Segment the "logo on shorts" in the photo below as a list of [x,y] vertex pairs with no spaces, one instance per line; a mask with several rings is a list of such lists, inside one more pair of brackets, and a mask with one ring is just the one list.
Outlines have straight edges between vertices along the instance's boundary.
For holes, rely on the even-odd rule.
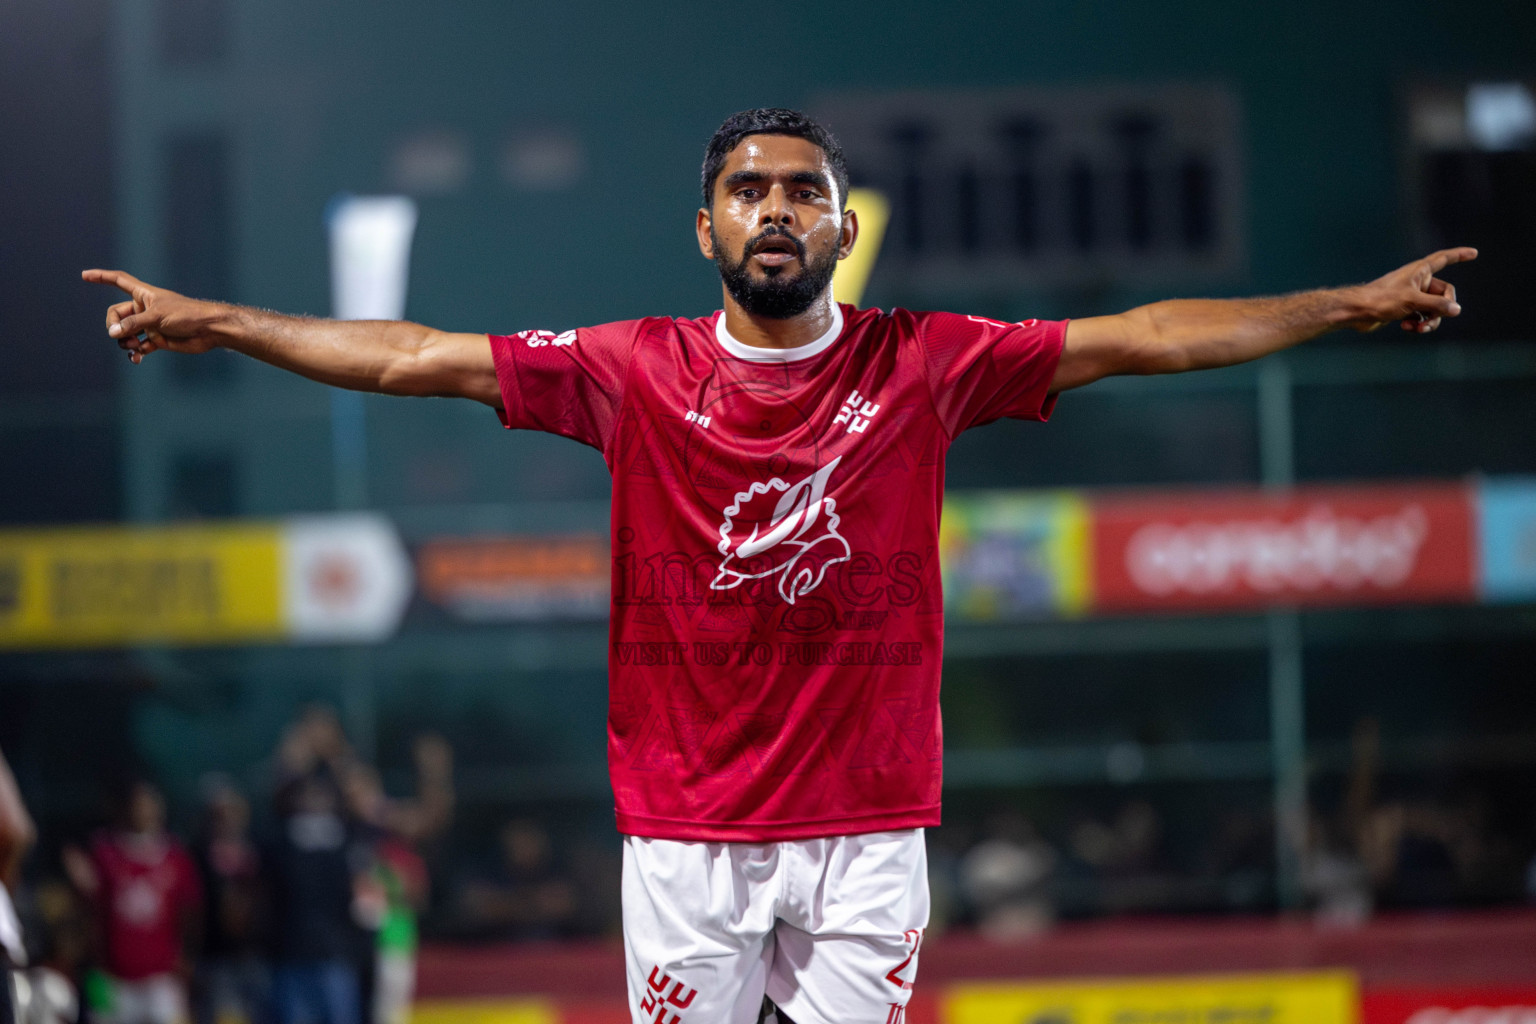
[[[646,1015],[654,1014],[651,1024],[682,1024],[682,1019],[677,1012],[669,1011],[669,1006],[681,1011],[690,1006],[697,994],[697,989],[685,988],[683,981],[674,981],[657,966],[653,966],[647,982],[647,990],[641,1002],[641,1009]],[[669,983],[672,989],[668,993]]]
[[828,483],[842,456],[792,486],[776,476],[765,483],[754,481],[746,491],[737,493],[733,503],[724,510],[718,550],[724,557],[710,586],[715,591],[738,587],[743,581],[778,576],[777,593],[791,605],[821,584],[828,567],[851,558],[850,545],[838,532],[840,517],[836,512],[836,500],[826,494]]

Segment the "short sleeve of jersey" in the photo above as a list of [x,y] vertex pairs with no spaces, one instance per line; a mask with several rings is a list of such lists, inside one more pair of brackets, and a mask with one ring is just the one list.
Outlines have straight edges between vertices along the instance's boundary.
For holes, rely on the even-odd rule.
[[1055,406],[1055,398],[1048,390],[1061,356],[1067,321],[1028,320],[1012,324],[979,317],[944,313],[915,313],[917,334],[924,350],[928,378],[936,410],[951,439],[966,429],[1006,417],[1046,421]]
[[618,417],[626,377],[640,321],[628,321],[564,331],[527,330],[513,335],[489,335],[503,409],[498,412],[504,427],[538,430],[572,438],[606,453]]

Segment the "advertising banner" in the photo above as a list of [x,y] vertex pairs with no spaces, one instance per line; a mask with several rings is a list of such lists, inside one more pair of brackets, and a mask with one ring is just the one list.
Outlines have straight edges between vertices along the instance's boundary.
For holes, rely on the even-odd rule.
[[411,566],[393,525],[382,516],[359,513],[291,518],[283,524],[284,623],[287,636],[292,640],[311,642],[377,642],[395,633],[414,586]]
[[1536,986],[1506,988],[1490,987],[1452,989],[1368,989],[1362,997],[1362,1024],[1536,1024]]
[[1356,1024],[1358,994],[1355,977],[1347,972],[1286,973],[1155,979],[1099,980],[1053,984],[970,984],[953,986],[945,998],[943,1020],[948,1024],[1251,1024]]
[[1086,610],[1089,586],[1089,507],[1081,495],[1065,492],[997,492],[956,495],[945,500],[940,542],[946,609],[951,616],[974,621],[1001,621],[1082,614]]
[[556,619],[604,619],[608,612],[611,577],[608,537],[594,532],[581,534],[445,538],[428,541],[417,550],[417,572],[423,597],[458,618],[471,622],[532,621]]
[[1507,478],[1502,480],[1480,482],[1476,490],[1476,498],[1480,544],[1479,575],[1479,592],[1482,600],[1492,602],[1536,601],[1536,478]]
[[0,531],[0,648],[31,649],[144,645],[205,645],[276,642],[290,639],[313,642],[378,640],[394,631],[412,586],[410,569],[391,525],[377,516],[307,517],[286,522],[199,524],[148,527],[93,527]]
[[133,642],[177,644],[279,639],[284,631],[280,570],[281,532],[275,523],[151,528],[77,528],[0,532],[0,648],[105,646]]
[[1459,602],[1473,599],[1474,559],[1470,487],[1457,483],[1300,488],[1284,492],[1239,491],[1102,497],[1092,501],[1093,609],[1104,612],[1228,610],[1280,605],[1324,605]]
[[[502,998],[458,1000],[426,1000],[415,1003],[411,1010],[411,1024],[568,1024],[566,1017],[557,1003],[551,1000],[536,998],[507,999]],[[627,1019],[627,1007],[620,1003],[614,1008],[623,1016],[614,1019]]]

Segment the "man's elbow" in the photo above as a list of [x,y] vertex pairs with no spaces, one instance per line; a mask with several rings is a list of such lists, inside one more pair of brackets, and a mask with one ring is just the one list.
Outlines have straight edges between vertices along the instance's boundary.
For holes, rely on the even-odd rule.
[[1153,375],[1185,372],[1196,368],[1196,361],[1187,344],[1164,321],[1155,306],[1132,311],[1138,315],[1134,331],[1131,336],[1135,339],[1127,356],[1127,362],[1135,368],[1128,372],[1141,375]]
[[463,347],[465,336],[427,329],[425,333],[413,339],[411,344],[401,346],[380,373],[378,388],[384,394],[412,397],[464,397],[471,394],[470,383],[471,371],[465,364]]
[[1174,344],[1159,344],[1148,349],[1142,356],[1142,368],[1139,372],[1145,375],[1181,373],[1197,368],[1192,354],[1184,347]]
[[377,389],[382,394],[405,397],[429,397],[435,395],[430,370],[420,353],[397,355],[379,373]]

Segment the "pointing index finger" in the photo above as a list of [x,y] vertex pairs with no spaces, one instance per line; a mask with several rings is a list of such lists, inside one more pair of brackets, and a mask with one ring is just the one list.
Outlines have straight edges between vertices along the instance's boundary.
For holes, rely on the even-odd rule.
[[1466,247],[1458,247],[1438,251],[1429,255],[1426,260],[1432,273],[1437,273],[1446,266],[1457,263],[1469,261],[1476,259],[1478,254],[1476,248]]
[[123,271],[106,269],[89,269],[82,272],[82,279],[89,282],[113,285],[132,295],[136,288],[146,287],[142,281]]

